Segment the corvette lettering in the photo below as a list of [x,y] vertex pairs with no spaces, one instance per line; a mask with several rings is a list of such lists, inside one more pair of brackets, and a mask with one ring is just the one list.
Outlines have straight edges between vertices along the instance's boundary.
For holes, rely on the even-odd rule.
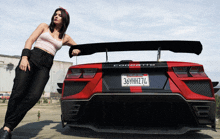
[[112,66],[117,67],[130,67],[128,66],[132,67],[136,66],[141,67],[139,66],[143,67],[150,66],[155,66],[155,64],[116,64]]

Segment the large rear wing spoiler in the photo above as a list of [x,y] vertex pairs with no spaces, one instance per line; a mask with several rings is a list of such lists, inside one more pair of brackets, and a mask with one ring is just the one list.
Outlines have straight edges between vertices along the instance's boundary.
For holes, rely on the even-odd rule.
[[69,54],[70,58],[74,56],[71,54],[73,49],[78,49],[82,52],[78,56],[87,55],[93,54],[99,52],[103,52],[122,51],[132,51],[151,50],[158,50],[158,54],[160,54],[160,51],[163,50],[167,50],[178,53],[193,53],[198,55],[201,53],[202,49],[202,44],[198,41],[183,41],[172,40],[168,41],[141,41],[121,42],[114,42],[100,43],[84,44],[71,46],[71,47],[69,50]]

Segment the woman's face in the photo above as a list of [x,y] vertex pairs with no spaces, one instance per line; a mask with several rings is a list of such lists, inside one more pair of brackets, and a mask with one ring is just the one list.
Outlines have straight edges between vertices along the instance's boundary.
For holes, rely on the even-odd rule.
[[54,16],[54,23],[57,24],[61,24],[62,22],[61,11],[57,11]]

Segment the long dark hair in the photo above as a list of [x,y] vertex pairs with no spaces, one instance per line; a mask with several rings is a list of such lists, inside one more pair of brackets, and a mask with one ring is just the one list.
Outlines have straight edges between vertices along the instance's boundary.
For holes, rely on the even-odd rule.
[[57,8],[54,13],[51,19],[51,22],[49,26],[50,31],[53,32],[56,25],[54,22],[54,17],[57,11],[61,11],[62,22],[62,26],[60,30],[59,31],[59,39],[62,39],[66,31],[69,24],[70,18],[68,13],[65,9],[61,8]]

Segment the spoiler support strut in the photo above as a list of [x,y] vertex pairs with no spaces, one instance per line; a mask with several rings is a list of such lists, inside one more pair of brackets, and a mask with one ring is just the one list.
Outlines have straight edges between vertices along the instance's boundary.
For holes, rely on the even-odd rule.
[[161,60],[160,59],[161,55],[161,47],[158,48],[157,61]]
[[106,62],[108,62],[108,49],[106,47]]

